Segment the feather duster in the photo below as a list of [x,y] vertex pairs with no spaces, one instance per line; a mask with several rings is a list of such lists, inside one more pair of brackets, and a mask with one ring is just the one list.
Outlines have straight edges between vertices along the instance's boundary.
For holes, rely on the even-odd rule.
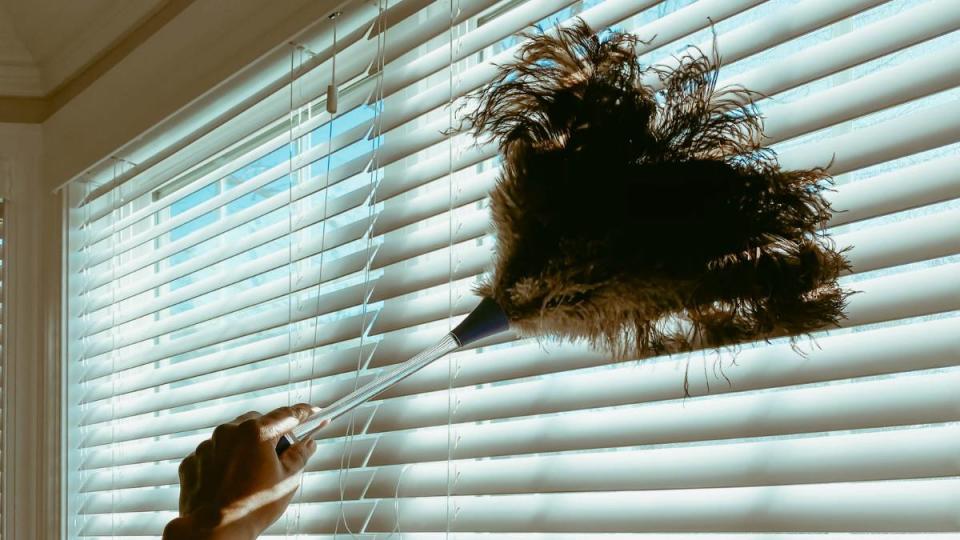
[[[831,211],[821,192],[832,183],[824,169],[782,171],[773,152],[761,146],[762,120],[753,104],[754,93],[742,88],[716,88],[719,57],[708,58],[697,49],[680,57],[678,68],[643,68],[635,51],[639,38],[615,31],[600,40],[584,22],[551,34],[532,35],[513,63],[502,66],[494,83],[472,95],[478,107],[466,117],[475,136],[497,139],[503,160],[501,176],[490,197],[497,238],[496,268],[477,290],[500,306],[514,328],[527,335],[550,335],[574,340],[583,339],[618,356],[640,357],[786,335],[794,336],[837,323],[842,317],[847,295],[835,281],[849,263],[822,231]],[[661,83],[661,92],[642,82],[649,74]]]
[[[298,438],[311,437],[324,425],[449,352],[511,327],[523,334],[586,341],[617,356],[634,358],[781,336],[797,336],[840,321],[848,295],[836,282],[849,263],[822,231],[831,211],[822,194],[832,181],[824,169],[782,171],[773,152],[761,146],[762,124],[750,91],[740,88],[715,89],[719,58],[708,58],[698,50],[680,57],[677,68],[642,67],[636,54],[637,36],[613,32],[600,40],[583,21],[553,34],[532,35],[513,63],[502,66],[494,83],[472,95],[476,108],[467,114],[464,130],[498,141],[502,159],[501,175],[490,199],[497,237],[494,271],[477,287],[483,301],[466,319],[434,345],[334,403],[278,446],[279,452]],[[654,77],[662,87],[659,91],[643,83],[644,77]]]

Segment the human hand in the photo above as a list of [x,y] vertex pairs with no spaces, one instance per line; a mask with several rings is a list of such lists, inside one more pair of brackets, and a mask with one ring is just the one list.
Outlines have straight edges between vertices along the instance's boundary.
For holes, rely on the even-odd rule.
[[300,474],[308,459],[315,452],[316,444],[312,439],[297,442],[277,456],[276,446],[280,437],[311,416],[317,409],[306,404],[299,404],[292,407],[282,407],[262,416],[256,412],[250,412],[216,428],[211,438],[202,442],[180,465],[179,474],[181,487],[179,503],[180,516],[169,523],[164,532],[164,540],[216,540],[228,538],[234,540],[254,539],[282,515],[299,485]]

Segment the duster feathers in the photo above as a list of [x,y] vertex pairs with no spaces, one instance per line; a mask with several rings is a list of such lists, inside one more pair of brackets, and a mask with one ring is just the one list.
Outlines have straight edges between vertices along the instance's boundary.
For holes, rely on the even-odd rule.
[[[553,34],[532,35],[514,63],[502,66],[496,82],[472,95],[480,104],[467,118],[475,135],[497,139],[503,159],[501,176],[490,198],[498,245],[493,274],[480,284],[477,292],[496,301],[520,333],[583,339],[620,357],[638,357],[809,332],[842,319],[847,295],[835,282],[848,263],[821,231],[831,212],[821,193],[831,182],[824,169],[781,171],[773,152],[761,146],[762,121],[752,103],[753,93],[741,88],[715,89],[719,58],[708,58],[697,50],[681,57],[677,68],[642,67],[635,51],[639,38],[615,32],[600,40],[583,21]],[[659,91],[642,82],[645,75],[661,82]]]

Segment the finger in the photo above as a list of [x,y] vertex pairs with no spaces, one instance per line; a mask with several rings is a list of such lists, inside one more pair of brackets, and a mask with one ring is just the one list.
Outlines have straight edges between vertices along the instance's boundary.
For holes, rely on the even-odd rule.
[[249,411],[237,417],[233,420],[227,423],[236,425],[243,422],[247,420],[256,419],[262,416],[258,411]]
[[265,441],[277,439],[310,417],[315,408],[307,404],[302,403],[289,407],[282,407],[268,413],[259,419],[260,433],[261,440]]
[[180,483],[179,504],[179,512],[181,516],[187,515],[191,508],[191,498],[197,484],[196,457],[192,453],[182,461],[178,469],[178,474]]
[[192,453],[181,462],[178,468],[178,474],[181,485],[186,485],[191,486],[195,483],[196,477],[196,455]]
[[204,474],[204,472],[212,468],[213,456],[213,444],[211,440],[208,439],[201,442],[197,447],[194,454],[196,456],[195,465],[195,472],[198,476]]
[[286,472],[291,475],[298,472],[304,468],[308,460],[316,452],[316,442],[312,439],[306,439],[291,446],[280,456],[280,460]]
[[201,442],[197,447],[194,454],[196,458],[193,464],[196,477],[196,482],[190,494],[190,498],[194,501],[202,501],[206,498],[207,492],[214,486],[210,485],[209,478],[218,478],[217,467],[217,463],[214,454],[214,445],[212,440],[208,439]]
[[225,443],[229,445],[231,440],[234,438],[234,435],[237,430],[237,424],[227,423],[226,424],[222,424],[216,427],[213,432],[211,438],[215,449]]

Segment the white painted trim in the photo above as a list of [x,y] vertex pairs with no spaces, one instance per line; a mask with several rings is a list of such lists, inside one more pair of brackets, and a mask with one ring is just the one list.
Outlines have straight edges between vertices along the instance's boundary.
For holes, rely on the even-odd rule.
[[67,539],[67,503],[68,489],[67,482],[69,469],[67,455],[68,427],[66,422],[68,402],[67,397],[68,368],[67,363],[67,318],[68,314],[67,293],[68,276],[66,271],[69,254],[68,248],[69,222],[69,191],[62,190],[58,195],[60,210],[60,221],[59,225],[60,238],[56,245],[59,252],[59,301],[56,312],[56,328],[51,330],[51,339],[55,339],[57,343],[56,359],[59,364],[59,420],[56,427],[58,439],[56,446],[58,470],[56,488],[56,493],[58,508],[56,514],[58,518],[55,524],[51,524],[49,532],[56,532],[56,538]]
[[4,415],[3,528],[3,537],[9,540],[51,539],[60,537],[60,399],[59,318],[60,274],[59,270],[61,213],[59,208],[62,196],[52,196],[44,187],[40,178],[41,158],[41,126],[0,124],[0,159],[7,164],[4,170],[11,189],[5,204],[6,307],[9,317],[5,320]]
[[[3,376],[0,380],[0,389],[2,397],[0,401],[0,416],[4,433],[0,447],[0,502],[0,532],[3,536],[10,537],[7,526],[7,517],[10,506],[8,502],[9,496],[3,497],[4,493],[13,493],[8,470],[10,438],[8,429],[11,419],[9,402],[11,389],[8,384],[11,374],[6,359],[9,354],[9,343],[4,342],[0,359],[3,363]],[[9,158],[0,155],[0,185],[9,186],[11,182],[12,170],[12,164]],[[5,297],[1,311],[5,325],[9,318],[9,303]],[[7,272],[9,265],[5,260],[2,271],[1,270],[3,286],[9,289],[9,283],[7,279]],[[9,189],[4,189],[3,195],[4,203],[9,199]],[[5,258],[9,256],[9,244],[5,244]],[[5,229],[4,234],[5,238],[9,236]],[[9,337],[5,337],[5,341],[9,341]],[[5,334],[9,334],[8,327]]]

